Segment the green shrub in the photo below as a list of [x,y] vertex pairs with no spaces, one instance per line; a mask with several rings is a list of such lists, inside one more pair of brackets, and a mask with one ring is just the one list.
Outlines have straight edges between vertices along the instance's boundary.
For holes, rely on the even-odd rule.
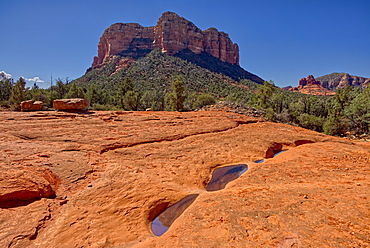
[[304,113],[298,116],[299,125],[305,128],[317,131],[321,131],[323,130],[324,118],[315,116],[314,115],[310,115],[306,113]]
[[196,100],[193,104],[193,109],[199,109],[207,105],[212,105],[216,103],[216,101],[214,97],[208,94],[202,94],[198,96]]

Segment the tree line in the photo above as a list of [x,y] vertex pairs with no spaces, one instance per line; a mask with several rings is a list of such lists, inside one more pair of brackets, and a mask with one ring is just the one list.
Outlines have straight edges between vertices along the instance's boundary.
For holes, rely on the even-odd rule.
[[264,85],[259,86],[255,94],[247,103],[258,108],[263,109],[267,112],[267,117],[273,121],[291,124],[332,135],[344,136],[349,134],[353,135],[370,134],[370,88],[365,88],[346,86],[343,88],[338,88],[334,96],[320,96],[308,95],[295,92],[286,91],[276,88],[272,82],[264,82]]
[[158,111],[169,110],[184,111],[198,109],[206,105],[214,104],[217,100],[227,100],[264,110],[268,119],[272,121],[295,125],[327,134],[343,136],[350,134],[354,135],[369,134],[370,120],[370,88],[356,88],[348,86],[344,88],[338,88],[335,96],[321,96],[307,95],[295,92],[285,91],[274,86],[273,82],[266,82],[259,86],[250,84],[248,93],[241,89],[239,92],[234,92],[225,97],[199,92],[187,90],[184,86],[184,76],[178,76],[166,89],[144,90],[137,89],[135,82],[128,77],[119,82],[111,89],[106,89],[100,85],[93,84],[82,86],[67,80],[58,79],[56,84],[47,89],[41,89],[35,84],[30,88],[26,87],[26,83],[22,77],[15,82],[11,79],[0,80],[0,106],[20,110],[20,101],[29,100],[44,101],[45,107],[52,107],[52,101],[56,99],[71,98],[85,98],[90,100],[90,110],[124,110],[137,111],[150,109]]
[[89,100],[90,104],[89,109],[94,110],[124,110],[137,111],[150,109],[158,111],[169,110],[181,111],[199,109],[206,105],[214,104],[216,101],[212,95],[204,93],[191,93],[185,92],[182,76],[178,76],[167,90],[153,90],[143,91],[137,90],[133,81],[127,77],[122,81],[118,83],[114,89],[110,90],[105,89],[94,84],[90,84],[85,88],[73,82],[69,82],[67,78],[64,83],[61,79],[56,80],[56,84],[47,89],[42,89],[38,87],[36,83],[31,88],[26,86],[25,80],[21,77],[15,82],[11,79],[7,79],[0,81],[0,103],[1,107],[16,110],[20,110],[20,102],[27,100],[43,101],[46,108],[52,108],[52,103],[54,99],[84,98]]

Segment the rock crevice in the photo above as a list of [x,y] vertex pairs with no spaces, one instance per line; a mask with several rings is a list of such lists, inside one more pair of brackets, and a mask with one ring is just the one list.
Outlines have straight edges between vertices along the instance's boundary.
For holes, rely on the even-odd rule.
[[135,143],[124,143],[116,142],[112,144],[104,145],[103,145],[101,151],[100,149],[100,154],[113,150],[119,149],[122,148],[132,147],[140,145],[156,143],[167,141],[176,141],[184,139],[189,137],[198,135],[211,134],[225,132],[236,128],[242,124],[254,123],[252,122],[254,121],[248,122],[236,121],[235,120],[234,125],[223,128],[210,131],[198,132],[187,134],[177,135],[168,137],[164,137],[160,139],[148,140]]

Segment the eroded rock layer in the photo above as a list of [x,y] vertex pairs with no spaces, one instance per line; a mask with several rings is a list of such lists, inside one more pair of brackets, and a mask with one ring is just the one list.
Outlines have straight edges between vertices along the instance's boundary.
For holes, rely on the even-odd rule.
[[[297,127],[265,121],[259,118],[224,111],[172,112],[100,112],[72,113],[60,112],[0,112],[0,188],[3,195],[24,190],[38,193],[38,198],[29,198],[22,194],[13,194],[11,199],[3,196],[0,207],[0,247],[95,247],[329,247],[368,247],[370,243],[370,194],[370,144],[329,136]],[[166,233],[159,237],[155,236],[150,229],[151,222],[163,211],[185,197],[194,194],[199,196],[172,224]],[[248,164],[248,170],[240,177],[228,183],[224,189],[211,192],[205,190],[214,170],[225,165]],[[12,205],[7,203],[19,199],[23,204]],[[287,150],[275,157],[271,156],[271,150],[274,154],[283,150]],[[253,162],[264,158],[264,163]]]
[[237,44],[233,43],[227,34],[214,28],[210,28],[204,31],[195,26],[193,23],[178,15],[172,12],[165,12],[159,19],[156,26],[152,27],[144,27],[135,23],[117,23],[112,25],[105,30],[98,45],[98,56],[94,58],[92,66],[94,68],[104,63],[110,56],[120,54],[135,57],[138,53],[152,50],[158,48],[170,55],[174,55],[176,52],[188,49],[197,54],[204,53],[208,53],[224,62],[239,65],[239,49]]

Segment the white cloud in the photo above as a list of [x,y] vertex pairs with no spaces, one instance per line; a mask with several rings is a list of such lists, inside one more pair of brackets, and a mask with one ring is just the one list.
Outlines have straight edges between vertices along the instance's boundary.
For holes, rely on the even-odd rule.
[[40,83],[45,82],[38,77],[33,77],[35,78],[24,78],[25,80],[31,82]]
[[7,73],[3,71],[0,71],[0,78],[5,79],[11,78],[12,75]]

